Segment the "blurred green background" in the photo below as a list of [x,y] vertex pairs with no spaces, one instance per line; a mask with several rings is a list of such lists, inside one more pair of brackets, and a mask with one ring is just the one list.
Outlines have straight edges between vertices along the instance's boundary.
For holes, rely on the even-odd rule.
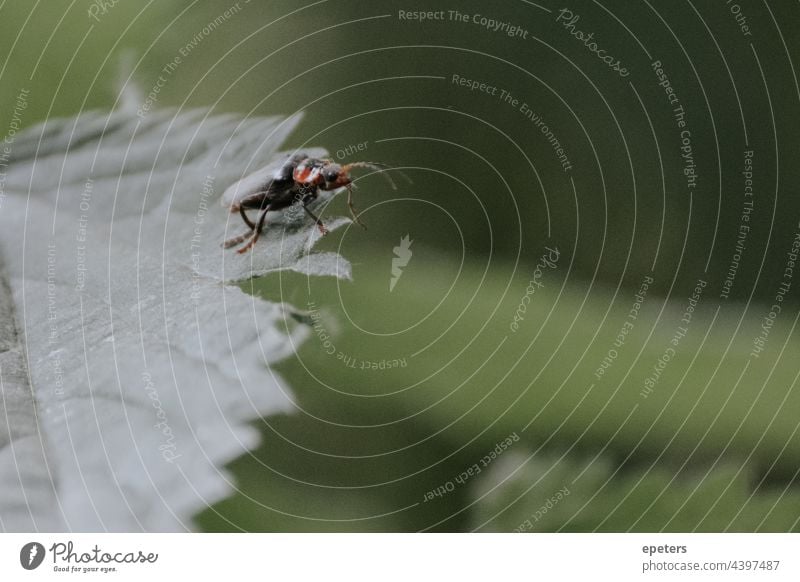
[[[798,160],[800,93],[793,64],[800,61],[796,2],[743,5],[748,35],[725,3],[572,3],[574,30],[584,31],[631,72],[621,78],[557,20],[562,6],[546,2],[363,2],[331,0],[314,3],[215,1],[118,3],[90,18],[91,2],[7,4],[0,9],[0,45],[3,49],[0,129],[9,127],[18,91],[30,90],[24,123],[115,104],[121,63],[128,62],[144,99],[161,74],[167,78],[156,106],[203,106],[250,115],[306,113],[288,147],[325,146],[339,161],[377,160],[402,168],[412,181],[394,191],[377,175],[360,180],[356,201],[370,230],[348,228],[323,242],[353,262],[353,283],[277,274],[243,287],[267,298],[320,309],[322,321],[297,356],[278,368],[295,390],[301,413],[263,420],[264,445],[232,465],[241,492],[198,516],[202,530],[313,531],[388,531],[797,530],[800,517],[797,364],[798,281],[783,277],[800,218]],[[697,187],[688,189],[679,129],[652,62],[660,61],[685,112],[697,174]],[[749,355],[783,281],[791,285],[759,358]],[[520,111],[522,103],[541,116],[568,156],[572,168],[565,172],[545,134]],[[390,292],[393,251],[405,234],[413,240],[411,260]],[[743,223],[750,227],[728,298],[720,297]],[[743,222],[745,152],[753,151],[753,206],[748,223]],[[671,345],[699,279],[707,282],[685,335]],[[524,36],[509,36],[472,21],[475,14],[519,27]],[[645,382],[672,345],[674,352],[652,391],[643,396]],[[420,22],[401,18],[398,11],[444,11],[442,20]],[[510,326],[532,279],[539,281],[516,332]],[[628,317],[645,276],[653,279],[635,322]],[[453,74],[498,88],[494,95],[453,83]],[[558,262],[534,274],[546,247],[559,249]],[[626,322],[634,323],[621,345],[613,342]],[[613,348],[616,355],[602,375],[596,373]],[[404,361],[403,367],[380,369],[377,362]],[[174,72],[161,70],[177,56],[183,57]],[[346,213],[343,199],[325,213]],[[449,18],[454,9],[468,16],[467,23]],[[514,444],[491,455],[510,434]],[[319,333],[332,337],[331,356]],[[502,101],[501,90],[519,102]],[[564,487],[571,494],[551,500]]]

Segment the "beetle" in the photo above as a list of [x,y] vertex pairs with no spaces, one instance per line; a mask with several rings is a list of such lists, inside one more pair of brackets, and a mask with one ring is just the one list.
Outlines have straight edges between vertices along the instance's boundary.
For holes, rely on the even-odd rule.
[[[355,222],[366,229],[357,216],[352,200],[352,190],[355,186],[349,172],[355,168],[368,168],[381,171],[391,168],[387,164],[372,162],[357,162],[341,165],[328,158],[314,158],[298,152],[278,164],[270,164],[229,186],[222,195],[221,203],[233,213],[239,213],[249,230],[222,243],[225,249],[245,243],[236,251],[243,254],[255,245],[264,227],[267,212],[279,211],[299,203],[316,224],[323,236],[328,232],[322,220],[309,209],[308,205],[317,199],[320,191],[330,191],[344,188],[348,190],[348,207]],[[256,221],[251,220],[247,214],[247,210],[258,210]],[[396,185],[388,174],[384,174],[392,187],[396,190]]]

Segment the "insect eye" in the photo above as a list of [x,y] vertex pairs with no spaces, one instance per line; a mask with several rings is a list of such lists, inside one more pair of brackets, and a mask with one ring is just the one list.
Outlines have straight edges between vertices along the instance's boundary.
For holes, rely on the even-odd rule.
[[324,178],[327,182],[331,182],[335,181],[338,177],[339,172],[335,170],[327,170],[323,172],[323,176]]

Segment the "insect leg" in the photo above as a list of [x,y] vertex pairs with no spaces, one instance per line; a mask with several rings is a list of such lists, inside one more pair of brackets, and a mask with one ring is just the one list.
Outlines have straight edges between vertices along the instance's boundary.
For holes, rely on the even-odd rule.
[[304,203],[303,208],[310,217],[315,220],[316,224],[322,235],[326,235],[328,232],[327,228],[324,225],[320,218],[315,215]]
[[253,231],[251,230],[231,238],[223,242],[223,247],[227,249],[240,244],[252,236]]
[[240,205],[239,207],[239,211],[242,218],[247,225],[251,230],[255,229],[255,224],[251,221],[247,215],[243,206],[244,205]]
[[270,208],[269,204],[260,211],[253,231],[249,241],[244,246],[237,250],[237,253],[241,254],[247,251],[255,245],[263,229],[267,213]]
[[240,204],[239,208],[239,212],[243,220],[251,230],[224,241],[223,246],[226,249],[239,244],[243,242],[252,235],[252,231],[255,229],[255,224],[250,220],[245,211],[244,207]]
[[366,225],[360,221],[357,215],[354,205],[352,201],[352,191],[353,189],[351,185],[348,185],[347,188],[348,193],[347,202],[350,212],[355,222],[365,230],[367,229]]

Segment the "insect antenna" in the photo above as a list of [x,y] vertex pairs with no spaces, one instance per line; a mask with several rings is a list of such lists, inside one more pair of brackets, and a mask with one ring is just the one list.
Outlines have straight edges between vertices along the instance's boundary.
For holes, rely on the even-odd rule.
[[412,180],[403,172],[387,164],[378,162],[365,162],[354,162],[343,166],[342,168],[345,172],[349,172],[352,168],[365,168],[377,170],[382,175],[386,178],[393,190],[397,190],[397,185],[390,175],[386,170],[393,170],[399,173],[406,180],[411,184]]

